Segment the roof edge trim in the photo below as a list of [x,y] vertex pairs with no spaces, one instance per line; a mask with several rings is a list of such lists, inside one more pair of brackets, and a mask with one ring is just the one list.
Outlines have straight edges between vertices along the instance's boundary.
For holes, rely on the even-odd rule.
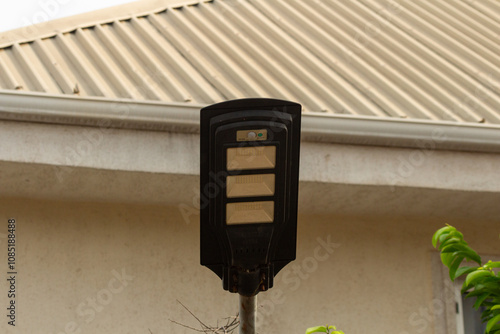
[[[15,44],[19,44],[30,43],[37,39],[43,39],[53,37],[59,33],[65,33],[73,31],[79,28],[85,28],[108,23],[118,20],[125,20],[134,17],[146,16],[173,8],[180,8],[191,5],[197,4],[201,0],[150,0],[146,1],[133,1],[129,3],[122,4],[74,15],[64,17],[20,27],[9,31],[0,32],[0,48],[8,48]],[[46,14],[41,8],[39,8],[39,11]]]
[[[0,90],[0,119],[5,120],[72,125],[76,125],[190,133],[199,133],[199,112],[204,105],[184,103],[171,103],[151,101],[139,101],[124,99],[115,99],[58,95]],[[377,146],[413,148],[424,150],[445,150],[479,152],[493,152],[500,153],[500,125],[435,121],[327,114],[318,112],[304,112],[302,118],[302,137],[303,141]]]

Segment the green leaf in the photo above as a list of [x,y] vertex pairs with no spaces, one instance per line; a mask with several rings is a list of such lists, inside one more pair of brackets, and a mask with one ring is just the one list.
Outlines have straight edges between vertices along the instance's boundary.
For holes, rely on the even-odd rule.
[[454,281],[456,273],[457,270],[460,265],[464,259],[464,257],[463,256],[459,256],[454,259],[450,267],[449,268],[449,275],[451,280]]
[[317,327],[313,327],[306,329],[306,330],[305,334],[310,334],[320,332],[328,333],[328,331],[326,327],[324,326],[315,326]]
[[466,298],[479,297],[477,296],[483,295],[483,294],[488,292],[487,290],[482,287],[480,287],[480,288],[476,286],[475,289],[467,294]]
[[439,248],[441,250],[445,249],[447,246],[458,245],[463,243],[464,241],[458,238],[448,235],[448,237],[440,243]]
[[500,322],[500,315],[497,315],[489,320],[486,327],[486,333],[489,333],[493,326],[499,322]]
[[328,331],[329,330],[331,329],[336,330],[336,327],[334,326],[330,326],[332,325],[328,326],[327,324]]
[[490,308],[492,309],[489,310],[495,310],[500,309],[500,305],[496,305]]
[[437,243],[439,238],[443,233],[448,232],[449,232],[455,229],[456,230],[454,227],[450,226],[446,226],[442,228],[435,232],[432,238],[432,243],[435,249],[437,247]]
[[479,255],[471,248],[464,242],[460,242],[445,246],[441,251],[443,253],[453,253],[454,255],[455,256],[462,255],[469,259],[481,264],[481,259]]
[[478,270],[468,274],[465,281],[465,286],[470,287],[471,284],[475,283],[479,280],[486,277],[490,277],[494,275],[492,272],[485,270]]
[[471,260],[475,262],[479,265],[481,265],[482,261],[480,256],[474,251],[461,251],[453,253],[454,256],[463,255],[467,260]]
[[458,238],[461,240],[463,240],[463,234],[459,231],[455,229],[455,230],[450,232],[450,235]]
[[441,253],[441,260],[443,264],[449,268],[452,262],[454,257],[453,257],[452,253]]
[[463,266],[465,267],[462,267],[458,268],[455,274],[454,279],[455,279],[463,275],[463,274],[467,274],[478,269],[480,267]]
[[500,261],[498,262],[492,262],[491,260],[489,261],[484,266],[484,268],[488,269],[495,268],[500,268]]
[[490,329],[490,333],[495,334],[500,332],[500,324],[496,324]]
[[483,287],[491,291],[491,293],[499,295],[500,293],[500,281],[495,277],[493,273],[491,274],[494,276],[483,278],[482,281],[480,283],[481,287]]
[[490,295],[490,293],[485,293],[481,295],[480,294],[477,299],[473,306],[474,308],[474,309],[478,310],[481,305],[485,299],[487,299]]
[[448,245],[444,246],[441,250],[442,253],[453,253],[459,251],[464,251],[466,250],[465,246],[467,245],[460,243],[455,243]]

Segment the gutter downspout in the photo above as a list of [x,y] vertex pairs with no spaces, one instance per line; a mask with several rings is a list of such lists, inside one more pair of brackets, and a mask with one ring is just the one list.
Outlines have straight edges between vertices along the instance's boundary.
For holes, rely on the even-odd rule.
[[[0,90],[0,119],[4,120],[71,125],[76,125],[190,133],[199,133],[199,111],[204,105],[118,99],[56,95]],[[316,142],[413,148],[439,149],[444,150],[500,153],[500,125],[488,124],[460,123],[456,122],[387,118],[363,116],[341,115],[311,112],[304,112],[302,119],[302,140],[308,142]]]

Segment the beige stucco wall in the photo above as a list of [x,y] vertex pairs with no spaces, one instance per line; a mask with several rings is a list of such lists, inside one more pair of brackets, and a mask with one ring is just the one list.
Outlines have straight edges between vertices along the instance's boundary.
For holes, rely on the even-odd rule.
[[[194,333],[171,323],[170,318],[197,328],[197,323],[175,300],[181,301],[206,323],[214,323],[220,318],[236,314],[237,296],[223,291],[219,279],[207,269],[199,265],[199,227],[195,217],[187,224],[176,207],[115,203],[71,202],[2,198],[0,204],[1,233],[5,233],[7,218],[12,217],[17,220],[17,315],[15,328],[8,326],[6,316],[2,314],[1,333],[150,333]],[[428,323],[425,333],[432,333],[432,320],[425,320],[427,310],[432,311],[431,250],[430,241],[431,233],[446,222],[453,223],[462,230],[473,247],[484,253],[499,254],[498,222],[434,221],[424,219],[396,217],[386,218],[371,216],[357,217],[340,217],[302,213],[299,220],[298,259],[278,275],[275,287],[268,292],[259,295],[260,310],[259,333],[303,333],[306,327],[333,322],[348,334],[365,333],[418,333]],[[6,240],[4,236],[0,241],[0,260],[3,276],[6,272]],[[0,302],[5,314],[7,303],[7,282],[2,280],[0,286]],[[319,240],[332,243],[326,249]],[[114,278],[121,275],[124,283]]]

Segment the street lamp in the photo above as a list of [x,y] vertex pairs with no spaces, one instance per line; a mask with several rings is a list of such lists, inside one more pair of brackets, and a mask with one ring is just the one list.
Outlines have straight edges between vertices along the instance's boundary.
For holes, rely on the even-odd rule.
[[248,298],[254,297],[259,291],[265,291],[272,287],[275,274],[296,257],[296,237],[301,106],[296,103],[280,100],[259,98],[227,101],[206,107],[201,110],[201,154],[200,187],[202,203],[201,210],[201,264],[206,266],[221,278],[224,289]]

